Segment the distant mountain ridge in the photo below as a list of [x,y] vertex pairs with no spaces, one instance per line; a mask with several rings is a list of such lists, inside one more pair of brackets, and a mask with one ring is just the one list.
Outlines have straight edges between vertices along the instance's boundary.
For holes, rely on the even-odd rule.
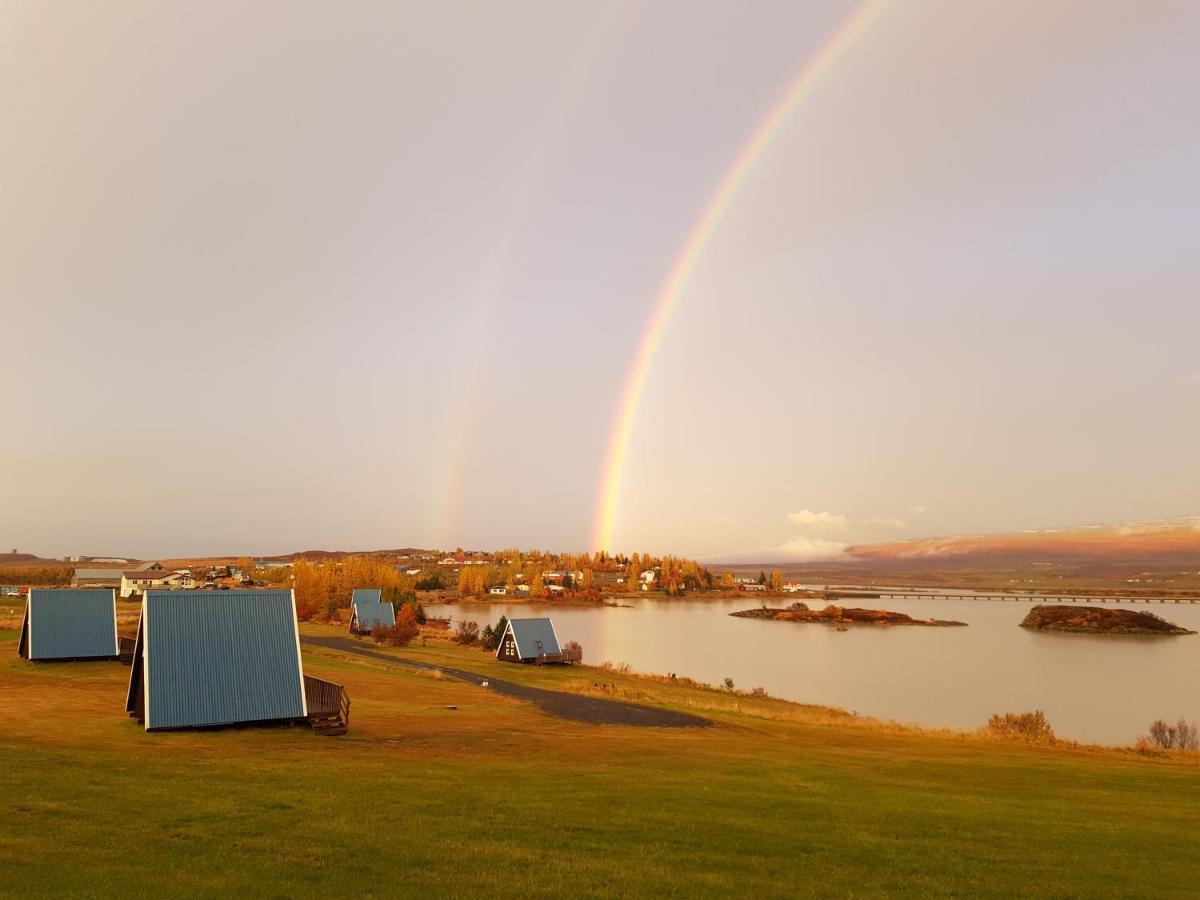
[[960,565],[973,562],[979,563],[1090,560],[1107,560],[1182,557],[1200,563],[1200,517],[1163,522],[1081,526],[1076,528],[1052,529],[1005,534],[940,537],[852,546],[845,551],[849,561],[884,563],[891,561],[908,563],[945,561]]

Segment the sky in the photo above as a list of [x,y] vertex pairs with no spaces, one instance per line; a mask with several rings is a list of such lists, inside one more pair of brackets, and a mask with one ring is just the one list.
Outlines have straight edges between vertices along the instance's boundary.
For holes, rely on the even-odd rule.
[[[788,87],[864,7],[845,2],[357,2],[0,3],[0,353],[6,433],[0,444],[0,545],[30,553],[153,556],[415,546],[591,550],[622,394],[666,280],[713,195]],[[1200,512],[1200,116],[1200,5],[1188,3],[882,1],[822,70],[754,159],[694,263],[645,372],[624,458],[608,550],[751,559],[831,559],[856,542],[1186,516]]]

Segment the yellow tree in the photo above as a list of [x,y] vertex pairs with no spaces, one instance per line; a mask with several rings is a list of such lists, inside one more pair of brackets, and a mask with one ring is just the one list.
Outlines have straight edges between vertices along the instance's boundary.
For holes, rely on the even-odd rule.
[[772,590],[781,590],[783,586],[783,578],[781,570],[777,569],[773,569],[770,575],[770,585]]

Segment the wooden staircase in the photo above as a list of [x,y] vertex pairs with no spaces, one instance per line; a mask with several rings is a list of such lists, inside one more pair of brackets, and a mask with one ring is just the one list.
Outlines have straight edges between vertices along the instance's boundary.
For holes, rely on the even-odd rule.
[[350,700],[344,686],[305,674],[304,681],[307,707],[309,715],[308,719],[315,733],[324,736],[338,736],[347,734],[350,714]]

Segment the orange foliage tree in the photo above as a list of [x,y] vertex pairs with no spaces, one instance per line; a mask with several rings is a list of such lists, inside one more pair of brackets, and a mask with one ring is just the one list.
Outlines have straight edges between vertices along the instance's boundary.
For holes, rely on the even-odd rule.
[[414,580],[398,571],[394,565],[365,556],[349,556],[339,560],[325,560],[318,562],[299,560],[292,567],[298,617],[306,621],[329,609],[348,608],[354,588],[398,588],[404,591],[412,590]]

